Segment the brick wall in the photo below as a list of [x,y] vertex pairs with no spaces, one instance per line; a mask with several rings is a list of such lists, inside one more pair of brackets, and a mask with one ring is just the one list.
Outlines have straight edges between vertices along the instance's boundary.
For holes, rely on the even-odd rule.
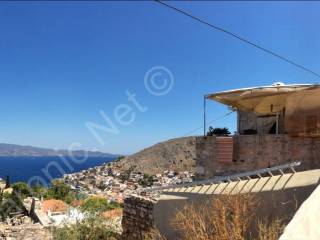
[[212,177],[216,175],[223,175],[238,172],[248,171],[256,169],[269,167],[294,161],[302,161],[301,171],[304,170],[320,168],[320,138],[311,138],[293,137],[285,134],[277,135],[240,135],[234,136],[233,162],[229,163],[218,162],[216,156],[216,137],[198,137],[196,143],[196,155],[197,171],[199,179],[204,178]]

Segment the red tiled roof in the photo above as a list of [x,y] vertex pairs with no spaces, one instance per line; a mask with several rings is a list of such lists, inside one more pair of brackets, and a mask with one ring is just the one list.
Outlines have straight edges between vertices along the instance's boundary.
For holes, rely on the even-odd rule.
[[103,214],[103,218],[104,217],[108,219],[109,218],[114,218],[122,216],[123,212],[123,209],[119,208],[117,209],[115,209],[103,212],[102,216]]
[[49,200],[47,200],[43,201],[42,206],[42,211],[47,212],[49,209],[52,212],[65,212],[67,209],[68,205],[62,201],[61,200],[51,199]]

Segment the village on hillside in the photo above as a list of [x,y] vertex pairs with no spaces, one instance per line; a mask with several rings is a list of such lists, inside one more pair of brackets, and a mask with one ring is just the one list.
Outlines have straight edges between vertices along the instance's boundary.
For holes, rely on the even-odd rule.
[[133,194],[144,192],[146,188],[157,187],[164,187],[188,183],[192,182],[194,178],[194,173],[188,171],[180,172],[176,172],[173,170],[164,170],[163,173],[159,173],[155,175],[149,175],[136,171],[134,168],[123,170],[113,166],[111,162],[106,164],[76,173],[63,175],[64,182],[71,186],[71,188],[76,190],[80,193],[90,196],[100,196],[114,202],[123,203],[123,199]]

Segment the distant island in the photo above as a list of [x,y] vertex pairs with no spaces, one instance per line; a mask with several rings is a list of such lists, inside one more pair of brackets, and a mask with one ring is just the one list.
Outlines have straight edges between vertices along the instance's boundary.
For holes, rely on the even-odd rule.
[[[24,146],[13,144],[0,143],[0,157],[17,157],[22,156],[35,157],[39,157],[60,156],[58,155],[68,156],[69,154],[68,150],[56,150],[44,148],[35,147],[31,146]],[[97,151],[93,151],[75,150],[76,151],[72,151],[72,155],[75,156],[85,156],[87,153],[89,157],[106,157],[109,158],[116,157],[120,156],[116,154],[105,153]]]

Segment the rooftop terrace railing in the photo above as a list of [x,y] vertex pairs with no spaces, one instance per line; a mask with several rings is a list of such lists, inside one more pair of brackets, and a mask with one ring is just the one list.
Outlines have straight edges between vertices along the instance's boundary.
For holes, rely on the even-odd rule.
[[[171,185],[158,187],[151,187],[142,189],[140,192],[152,192],[168,190],[168,189],[173,190],[178,188],[182,188],[199,186],[203,186],[221,183],[224,182],[240,181],[244,179],[249,180],[253,178],[261,178],[266,174],[273,177],[275,172],[281,173],[280,174],[280,175],[284,175],[286,170],[290,170],[294,173],[296,172],[294,168],[300,166],[302,162],[298,161],[300,162],[294,162],[286,164],[276,166],[262,169],[235,174],[227,176],[218,176],[211,179],[196,181],[189,183],[175,185]],[[275,175],[279,175],[279,174],[275,174]]]

